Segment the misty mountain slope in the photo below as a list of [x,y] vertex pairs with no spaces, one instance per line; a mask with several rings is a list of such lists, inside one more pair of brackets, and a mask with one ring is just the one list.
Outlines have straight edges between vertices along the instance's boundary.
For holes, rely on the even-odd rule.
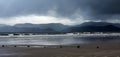
[[[83,23],[77,26],[102,26],[111,25],[115,25],[113,23],[103,22],[87,22]],[[119,25],[120,25],[120,24],[119,23]]]
[[65,31],[69,26],[58,23],[54,23],[44,24],[36,24],[26,23],[24,24],[17,24],[13,26],[11,26],[0,24],[0,32],[65,32]]
[[113,23],[99,22],[86,22],[78,25],[73,26],[69,26],[58,23],[54,23],[44,24],[33,24],[29,23],[21,24],[17,24],[13,26],[6,25],[2,24],[0,24],[0,32],[35,32],[33,33],[38,32],[120,32],[120,24],[118,23]]
[[30,31],[29,29],[33,30],[45,31],[49,30],[54,31],[59,31],[59,32],[64,30],[68,28],[69,26],[58,23],[54,23],[44,24],[34,24],[26,23],[24,24],[17,24],[13,27],[15,27],[23,29],[28,29],[27,31],[29,30]]
[[79,25],[75,25],[79,27],[80,26],[102,26],[113,25],[120,28],[120,23],[114,23],[102,22],[86,22]]
[[77,25],[70,28],[71,32],[120,32],[120,29],[118,25],[120,25],[120,24],[117,24],[117,25],[113,23],[109,23],[101,22],[87,22],[80,25]]

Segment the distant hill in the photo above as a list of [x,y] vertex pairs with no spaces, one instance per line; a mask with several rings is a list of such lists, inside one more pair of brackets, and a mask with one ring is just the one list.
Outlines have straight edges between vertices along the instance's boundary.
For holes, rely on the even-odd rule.
[[4,25],[0,24],[0,32],[59,32],[63,31],[69,27],[69,26],[58,23],[54,23],[44,24],[36,24],[27,23],[23,24],[17,24],[13,26]]
[[58,23],[54,23],[44,24],[34,24],[27,23],[23,24],[18,24],[14,25],[14,27],[24,29],[31,29],[31,31],[35,29],[36,30],[39,32],[40,32],[49,31],[47,32],[54,31],[52,32],[56,31],[59,32],[64,30],[68,28],[69,26]]
[[120,32],[120,28],[117,27],[112,25],[100,26],[94,26],[90,25],[92,26],[87,26],[75,27],[70,28],[71,32]]
[[74,26],[68,29],[72,30],[70,31],[73,32],[120,32],[120,24],[116,23],[112,23],[100,22],[86,22],[84,23],[83,23],[79,25]]
[[102,22],[87,22],[83,23],[75,26],[103,26],[112,25],[120,28],[120,23],[114,23]]
[[118,23],[114,23],[100,22],[86,22],[78,25],[73,26],[69,26],[58,23],[54,23],[44,24],[33,24],[29,23],[21,24],[17,24],[13,26],[6,25],[2,24],[0,24],[0,32],[47,32],[45,33],[52,32],[120,32],[120,24]]

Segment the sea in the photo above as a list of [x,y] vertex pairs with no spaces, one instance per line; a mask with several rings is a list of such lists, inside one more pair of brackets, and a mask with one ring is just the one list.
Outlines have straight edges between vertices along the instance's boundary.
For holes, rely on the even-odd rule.
[[69,34],[71,35],[67,34],[63,34],[49,35],[26,35],[12,36],[0,36],[0,45],[73,45],[88,44],[103,43],[113,43],[120,42],[120,35],[118,32],[117,34],[113,33],[115,34]]

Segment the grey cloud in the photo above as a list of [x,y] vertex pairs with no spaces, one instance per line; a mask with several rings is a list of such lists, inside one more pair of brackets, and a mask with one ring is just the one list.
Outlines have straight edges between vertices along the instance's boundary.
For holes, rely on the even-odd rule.
[[1,18],[6,17],[12,17],[22,15],[31,15],[29,14],[43,15],[47,14],[48,11],[54,9],[54,7],[56,7],[55,11],[57,12],[57,16],[62,17],[72,18],[75,19],[76,17],[75,15],[77,12],[78,16],[82,16],[86,19],[93,20],[101,20],[110,19],[114,19],[114,15],[116,19],[119,19],[120,9],[120,0],[0,0],[0,16]]
[[[52,9],[55,4],[56,3],[49,0],[6,0],[4,1],[0,1],[1,2],[3,2],[3,4],[0,4],[0,10],[1,14],[0,12],[0,17],[10,17],[19,15],[23,15],[36,14],[43,14],[47,13],[48,10]],[[12,1],[12,3],[9,2]]]

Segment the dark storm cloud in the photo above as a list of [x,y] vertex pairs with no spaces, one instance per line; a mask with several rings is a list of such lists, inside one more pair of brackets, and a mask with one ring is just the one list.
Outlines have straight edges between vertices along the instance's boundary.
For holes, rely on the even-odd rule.
[[102,19],[100,20],[109,19],[119,19],[120,17],[119,18],[120,12],[120,0],[92,0],[89,5],[91,12],[90,14],[89,12],[89,17],[91,17],[93,19]]
[[[48,14],[49,9],[50,10],[54,10],[57,14],[57,16],[62,17],[72,18],[76,18],[76,13],[78,17],[79,16],[83,16],[86,19],[93,20],[97,20],[112,19],[116,18],[117,19],[119,18],[120,10],[120,0],[0,0],[0,15],[1,19],[3,17],[11,17],[25,15],[32,15],[30,14],[43,15]],[[54,9],[55,7],[55,11]]]

